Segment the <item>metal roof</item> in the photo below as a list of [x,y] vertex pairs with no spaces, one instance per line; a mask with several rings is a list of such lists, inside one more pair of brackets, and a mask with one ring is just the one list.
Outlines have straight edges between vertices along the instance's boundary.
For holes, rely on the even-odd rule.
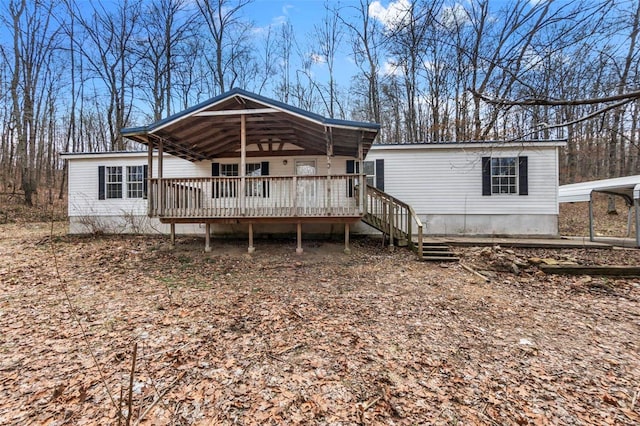
[[380,124],[331,119],[240,89],[233,89],[223,94],[147,126],[121,129],[123,137],[148,145],[150,140],[156,145],[158,140],[162,140],[164,151],[191,161],[240,156],[241,115],[246,115],[246,130],[247,156],[311,155],[326,154],[328,137],[333,141],[333,155],[358,156],[358,145],[361,140],[365,155],[380,130]]
[[640,175],[631,176],[592,181],[563,185],[559,187],[559,202],[585,202],[590,200],[592,192],[599,192],[609,194],[618,195],[624,197],[628,204],[633,204],[633,199],[640,199]]

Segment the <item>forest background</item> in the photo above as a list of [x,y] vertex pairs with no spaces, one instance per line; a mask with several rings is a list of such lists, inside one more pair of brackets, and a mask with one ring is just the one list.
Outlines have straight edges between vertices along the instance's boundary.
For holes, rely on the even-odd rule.
[[[0,0],[0,193],[18,197],[28,205],[65,198],[65,163],[59,159],[59,153],[141,149],[119,135],[122,127],[143,125],[168,116],[237,86],[328,117],[377,122],[382,125],[378,143],[568,138],[560,160],[561,183],[634,174],[640,169],[639,122],[640,54],[637,43],[640,20],[640,2],[628,0],[574,1],[516,0],[502,1],[397,0],[390,2],[346,1],[342,2],[296,1],[277,3],[281,13],[272,15],[267,24],[256,22],[274,2],[243,0],[150,0],[146,1]],[[302,10],[314,18],[310,21],[295,20],[294,12]]]

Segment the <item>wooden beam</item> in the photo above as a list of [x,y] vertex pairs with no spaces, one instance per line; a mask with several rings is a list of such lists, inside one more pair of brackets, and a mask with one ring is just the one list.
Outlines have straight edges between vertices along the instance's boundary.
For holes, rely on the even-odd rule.
[[249,245],[248,249],[248,253],[254,253],[255,251],[253,233],[253,223],[251,222],[249,222],[248,227]]
[[211,232],[211,225],[210,223],[206,223],[205,226],[205,252],[211,252],[210,236]]
[[297,245],[296,252],[297,254],[301,254],[303,253],[302,242],[302,227],[301,222],[297,222]]
[[349,239],[350,227],[349,223],[346,223],[344,224],[345,228],[345,246],[344,253],[346,254],[350,254],[351,252],[349,245]]
[[246,189],[246,115],[242,114],[241,117],[240,148],[240,167],[239,174],[241,178],[240,193],[240,211],[243,216],[245,212],[245,208],[246,198],[245,196],[246,192],[245,187]]

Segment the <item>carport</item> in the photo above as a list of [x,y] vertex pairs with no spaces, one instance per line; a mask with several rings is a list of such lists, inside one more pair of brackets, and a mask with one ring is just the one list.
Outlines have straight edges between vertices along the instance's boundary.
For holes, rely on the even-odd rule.
[[565,185],[559,186],[559,195],[558,199],[560,203],[573,202],[589,202],[589,226],[590,240],[594,242],[593,192],[596,192],[623,197],[628,208],[627,236],[631,238],[631,228],[634,219],[635,221],[635,238],[636,246],[640,247],[640,175],[624,177],[600,180]]

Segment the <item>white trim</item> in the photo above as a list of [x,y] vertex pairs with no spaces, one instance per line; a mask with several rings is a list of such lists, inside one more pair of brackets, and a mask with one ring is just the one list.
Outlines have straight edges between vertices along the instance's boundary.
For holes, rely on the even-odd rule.
[[377,144],[373,144],[369,151],[383,151],[387,150],[392,151],[410,150],[431,149],[451,149],[456,150],[467,149],[490,148],[522,148],[524,149],[540,147],[565,147],[567,143],[566,140],[559,140],[555,141],[531,141],[499,142],[493,141],[468,143],[470,142],[423,143],[409,144],[387,144],[383,145]]
[[273,113],[280,112],[276,109],[272,108],[264,108],[260,109],[254,109],[232,110],[208,111],[202,111],[190,116],[218,116],[241,115],[259,114],[266,113]]

